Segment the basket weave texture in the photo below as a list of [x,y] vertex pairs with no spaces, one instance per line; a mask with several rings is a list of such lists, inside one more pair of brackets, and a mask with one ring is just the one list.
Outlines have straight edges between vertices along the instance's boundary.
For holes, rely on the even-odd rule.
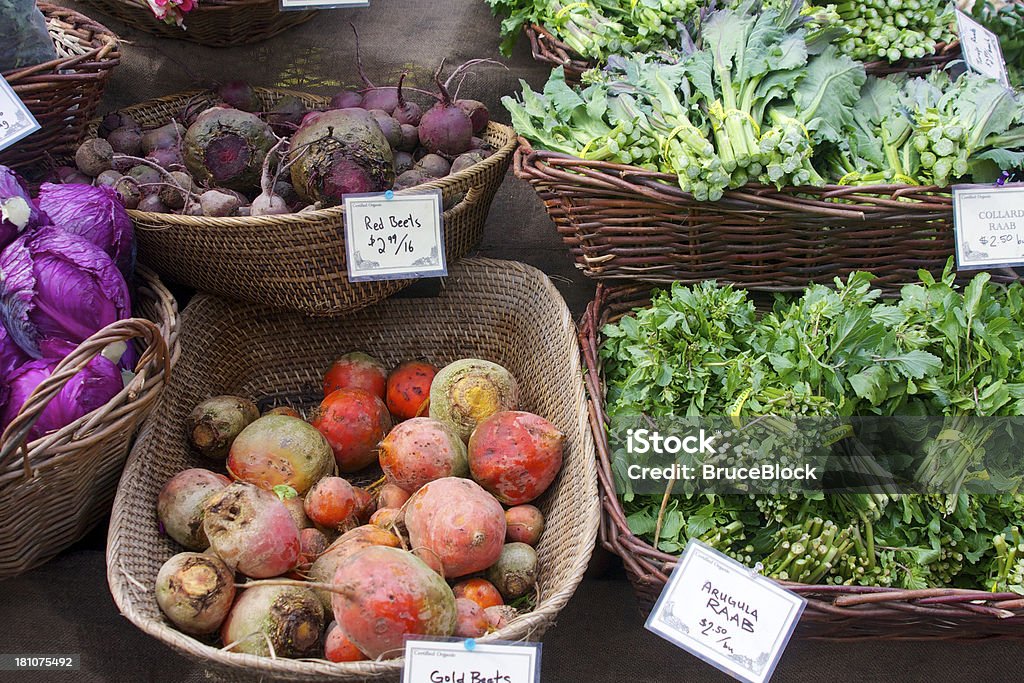
[[[919,268],[939,274],[955,250],[951,191],[947,188],[899,185],[777,188],[753,185],[727,191],[718,202],[700,202],[678,188],[677,177],[625,165],[581,159],[558,153],[534,150],[523,139],[515,156],[515,174],[533,185],[580,270],[591,278],[693,283],[713,279],[747,288],[775,291],[800,291],[810,283],[832,284],[834,278],[859,270],[870,270],[878,275],[877,286],[892,287],[916,281]],[[997,281],[1011,276],[994,274]]]
[[245,45],[263,41],[313,18],[315,11],[280,11],[280,0],[201,0],[194,9],[185,15],[183,27],[168,24],[156,18],[143,0],[85,0],[88,4],[134,28],[164,38],[183,40],[211,47],[228,47]]
[[[157,402],[177,355],[178,314],[175,300],[153,273],[141,267],[137,272],[139,285],[135,303],[135,317],[113,323],[90,337],[65,358],[50,377],[42,382],[26,401],[20,413],[0,437],[0,579],[16,575],[44,563],[81,538],[109,512],[121,471],[137,428]],[[134,340],[141,355],[135,378],[109,403],[57,431],[27,443],[24,436],[64,384],[110,343]]]
[[[257,399],[268,396],[316,396],[324,370],[340,353],[362,348],[388,365],[421,356],[440,366],[467,356],[502,363],[520,381],[522,407],[549,418],[566,436],[563,469],[553,485],[537,503],[545,514],[545,529],[538,551],[541,569],[537,607],[486,639],[533,640],[540,636],[572,595],[588,564],[599,525],[596,470],[575,328],[565,303],[545,275],[520,263],[468,258],[451,269],[438,298],[387,300],[342,319],[315,318],[199,295],[183,313],[182,358],[154,418],[143,429],[122,476],[109,531],[107,557],[109,586],[120,611],[143,631],[241,681],[264,676],[290,680],[398,680],[402,660],[337,664],[267,658],[221,651],[172,629],[159,611],[152,589],[160,565],[181,549],[157,532],[155,501],[165,481],[184,468],[210,466],[187,450],[184,420],[195,404],[215,394],[239,394]],[[316,406],[314,397],[299,409]]]
[[55,60],[1,74],[41,125],[39,130],[0,153],[0,164],[19,169],[43,165],[47,154],[57,159],[72,154],[84,136],[90,119],[94,116],[112,69],[120,63],[120,51],[117,37],[108,29],[78,12],[46,3],[37,3],[46,18],[47,26],[59,57]]
[[[796,631],[798,637],[834,640],[919,640],[1011,638],[1024,638],[1024,599],[1017,594],[942,588],[911,590],[865,586],[810,585],[779,581],[781,585],[802,595],[808,601]],[[586,369],[586,383],[591,405],[591,424],[599,461],[598,472],[603,510],[600,537],[601,545],[622,558],[642,614],[650,613],[679,557],[660,551],[631,532],[617,494],[611,467],[611,453],[607,437],[606,395],[599,350],[602,343],[601,328],[633,310],[650,304],[651,285],[609,286],[599,284],[595,299],[588,307],[580,326],[580,337]]]
[[[356,310],[393,294],[411,284],[412,280],[353,282],[348,281],[342,206],[305,213],[255,217],[214,218],[131,211],[139,243],[139,258],[166,278],[212,294],[301,311],[311,315],[338,315]],[[482,137],[497,149],[492,156],[452,176],[396,193],[413,193],[426,189],[440,189],[446,209],[442,217],[448,266],[472,250],[480,242],[492,200],[506,173],[518,140],[511,128],[491,122]],[[188,106],[202,107],[214,102],[212,93],[192,92],[161,98],[124,109],[145,128],[162,125]],[[287,95],[297,96],[312,108],[327,105],[327,98],[275,89],[257,89],[258,98],[268,108]]]
[[[536,61],[555,67],[562,66],[568,83],[577,83],[584,72],[597,66],[596,62],[580,56],[543,26],[535,24],[529,24],[522,28],[530,43],[532,55]],[[954,60],[962,58],[959,40],[948,44],[939,43],[934,54],[918,59],[907,59],[891,62],[884,60],[864,63],[866,73],[874,75],[885,75],[899,73],[918,75],[925,74],[937,68],[941,69]]]

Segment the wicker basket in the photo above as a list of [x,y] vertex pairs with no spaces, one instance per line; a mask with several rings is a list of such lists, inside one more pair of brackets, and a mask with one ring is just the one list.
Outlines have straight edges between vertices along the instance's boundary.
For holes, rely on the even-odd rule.
[[210,47],[232,47],[264,41],[290,28],[306,22],[315,16],[316,11],[280,11],[280,0],[200,0],[194,9],[185,15],[183,26],[169,25],[156,18],[143,0],[84,0],[88,4],[136,29],[161,37],[188,41]]
[[587,566],[599,523],[596,470],[577,344],[569,311],[552,283],[540,271],[515,262],[467,259],[451,269],[438,299],[391,299],[342,319],[306,318],[297,313],[269,313],[259,305],[231,303],[200,294],[183,313],[183,355],[156,418],[143,429],[123,475],[109,531],[107,557],[110,588],[120,611],[145,632],[238,678],[250,681],[263,676],[294,680],[397,680],[402,660],[341,664],[273,659],[223,652],[170,628],[155,603],[152,587],[161,564],[179,549],[157,532],[154,503],[163,483],[180,469],[205,465],[187,451],[182,423],[196,403],[214,394],[316,396],[323,371],[337,354],[350,349],[366,349],[387,364],[421,356],[442,365],[462,357],[479,357],[502,363],[520,380],[523,407],[545,416],[567,435],[563,470],[538,504],[545,513],[546,528],[538,550],[541,566],[538,607],[487,639],[537,639],[571,597]]
[[110,30],[73,10],[44,3],[37,3],[46,18],[48,28],[58,53],[56,60],[2,74],[37,120],[42,128],[0,153],[0,164],[19,169],[44,165],[47,154],[57,157],[71,155],[85,134],[90,119],[94,116],[112,69],[120,63],[118,39]]
[[[246,218],[212,218],[129,211],[136,225],[140,259],[168,279],[217,295],[302,311],[311,315],[335,315],[350,312],[392,295],[410,284],[411,280],[348,282],[342,206],[308,213]],[[498,150],[490,157],[461,172],[397,194],[440,188],[446,209],[443,216],[446,253],[449,266],[479,244],[493,197],[504,179],[517,141],[512,129],[492,122],[482,137]],[[165,123],[189,104],[200,106],[214,100],[211,93],[186,93],[142,103],[126,109],[144,128]],[[297,95],[310,107],[326,105],[327,99],[284,90],[256,89],[260,99],[267,107],[286,95]]]
[[[77,347],[26,401],[20,414],[0,437],[0,579],[16,575],[44,563],[81,538],[108,513],[136,428],[152,409],[163,388],[178,353],[177,336],[178,324],[176,302],[152,272],[140,267],[136,314],[141,317],[123,320],[107,326]],[[109,343],[137,339],[140,358],[138,374],[125,389],[103,407],[42,438],[26,443],[25,435],[63,385]]]
[[[779,581],[782,585],[804,596],[808,602],[796,632],[800,637],[836,640],[901,639],[912,640],[952,639],[1024,638],[1024,598],[1019,595],[957,589],[907,590],[859,586],[808,585]],[[591,424],[599,461],[598,470],[603,510],[600,540],[604,547],[622,558],[642,613],[649,613],[664,587],[678,557],[660,551],[630,531],[616,491],[611,465],[611,453],[606,432],[605,388],[599,350],[603,340],[600,329],[636,308],[650,304],[651,284],[607,287],[601,283],[581,322],[580,337],[586,369],[586,382],[591,408]]]
[[[532,55],[536,61],[555,67],[563,66],[566,81],[570,83],[578,83],[584,72],[597,66],[596,62],[580,56],[543,26],[535,24],[528,24],[523,29],[530,43]],[[937,68],[941,69],[954,60],[962,58],[959,40],[948,44],[939,43],[934,54],[918,59],[908,59],[892,62],[885,60],[864,63],[866,73],[874,75],[884,75],[898,73],[925,74]]]
[[[939,274],[954,251],[952,196],[947,188],[896,185],[878,186],[833,186],[792,189],[750,185],[727,192],[718,202],[698,202],[678,188],[676,177],[631,166],[582,159],[558,153],[534,151],[524,139],[515,155],[515,175],[532,183],[580,270],[592,278],[694,283],[714,279],[747,288],[774,291],[796,291],[812,282],[830,284],[836,276],[869,269],[878,275],[877,285],[891,287],[916,281],[919,268]],[[1006,280],[1015,276],[1000,272],[993,279]]]

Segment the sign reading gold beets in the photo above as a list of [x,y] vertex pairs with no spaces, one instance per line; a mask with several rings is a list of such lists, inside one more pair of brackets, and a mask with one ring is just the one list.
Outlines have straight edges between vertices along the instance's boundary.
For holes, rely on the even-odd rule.
[[1024,417],[870,417],[848,418],[816,417],[660,417],[634,414],[615,416],[609,427],[612,467],[619,494],[663,494],[670,486],[673,493],[760,494],[819,493],[916,493],[953,494],[963,491],[980,494],[1011,493],[1024,485],[1024,461],[1014,440],[1024,437]]

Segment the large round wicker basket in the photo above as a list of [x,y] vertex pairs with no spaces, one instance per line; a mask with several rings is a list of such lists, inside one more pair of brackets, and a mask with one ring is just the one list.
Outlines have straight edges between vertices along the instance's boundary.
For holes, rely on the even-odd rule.
[[[778,582],[808,599],[796,632],[799,637],[849,641],[879,639],[920,640],[1010,638],[1024,638],[1024,598],[1018,594],[944,588],[913,590],[867,586],[813,585]],[[661,593],[679,557],[663,552],[631,532],[615,486],[611,465],[612,456],[606,429],[608,420],[605,410],[605,389],[599,352],[603,340],[600,330],[636,308],[650,305],[651,284],[609,287],[600,283],[595,300],[588,307],[580,327],[580,337],[586,368],[586,383],[592,406],[591,423],[599,462],[598,471],[603,509],[600,542],[604,547],[622,558],[642,614],[650,612]]]
[[[258,217],[211,218],[131,211],[139,243],[139,258],[166,278],[209,293],[319,315],[335,315],[353,311],[394,294],[413,282],[409,280],[349,282],[342,206],[312,212]],[[490,205],[507,172],[518,139],[507,126],[491,123],[482,137],[497,150],[492,156],[458,173],[397,194],[439,188],[446,208],[443,215],[446,254],[449,265],[471,251],[481,240]],[[163,125],[187,106],[201,108],[215,101],[212,93],[184,93],[135,105],[124,110],[145,128]],[[268,108],[284,96],[296,95],[310,107],[323,107],[328,100],[317,96],[274,89],[257,89],[258,98]]]
[[19,169],[47,165],[49,157],[56,159],[72,154],[86,133],[89,122],[94,116],[112,70],[120,61],[118,38],[106,27],[73,10],[44,3],[38,3],[46,19],[48,29],[59,56],[56,60],[1,74],[40,124],[42,128],[0,153],[0,164]]
[[280,11],[280,0],[201,0],[185,17],[182,27],[165,23],[156,18],[144,0],[84,0],[94,7],[136,29],[164,38],[183,40],[211,47],[228,47],[244,45],[263,41],[313,18],[315,11]]
[[541,568],[537,606],[486,639],[537,640],[574,593],[589,561],[599,520],[595,464],[575,328],[565,303],[549,279],[534,268],[513,262],[469,258],[452,267],[437,298],[390,299],[343,318],[309,318],[293,312],[269,312],[259,305],[234,303],[200,294],[183,313],[181,361],[155,416],[142,431],[123,474],[108,535],[107,563],[110,588],[121,612],[146,633],[240,681],[265,677],[292,681],[398,679],[401,659],[340,664],[267,658],[225,651],[176,631],[161,614],[152,589],[159,567],[180,548],[158,532],[154,503],[165,481],[184,468],[211,466],[188,450],[183,421],[196,403],[213,395],[228,393],[260,398],[297,397],[298,409],[315,407],[323,372],[337,355],[353,349],[366,350],[390,366],[407,359],[422,358],[439,365],[467,357],[488,359],[506,366],[520,382],[522,407],[549,418],[566,436],[562,471],[551,487],[536,503],[545,514],[545,530],[537,550]]
[[[178,353],[178,316],[175,300],[152,272],[140,267],[134,318],[118,321],[97,332],[66,357],[48,379],[44,380],[26,401],[19,414],[0,437],[0,578],[16,575],[45,562],[81,538],[107,514],[136,429],[153,408],[164,387]],[[140,357],[135,378],[107,404],[59,430],[32,441],[26,441],[26,434],[64,384],[110,343],[135,340]]]

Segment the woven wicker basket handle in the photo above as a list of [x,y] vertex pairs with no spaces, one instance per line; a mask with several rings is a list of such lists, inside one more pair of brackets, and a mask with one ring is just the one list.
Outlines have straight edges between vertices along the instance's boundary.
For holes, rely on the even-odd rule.
[[[129,342],[136,337],[144,339],[147,345],[136,366],[138,373],[119,395],[126,394],[130,401],[140,392],[146,381],[146,369],[151,362],[162,363],[166,382],[170,372],[170,358],[167,344],[158,326],[149,320],[138,318],[129,318],[110,324],[87,339],[61,361],[50,376],[38,385],[25,401],[18,414],[0,436],[0,471],[6,468],[20,449],[23,458],[26,475],[32,476],[27,457],[29,453],[27,435],[51,400],[59,393],[68,381],[87,366],[89,362],[110,344],[118,342]],[[104,406],[75,422],[76,432],[86,432],[104,421],[119,402],[112,399]]]

